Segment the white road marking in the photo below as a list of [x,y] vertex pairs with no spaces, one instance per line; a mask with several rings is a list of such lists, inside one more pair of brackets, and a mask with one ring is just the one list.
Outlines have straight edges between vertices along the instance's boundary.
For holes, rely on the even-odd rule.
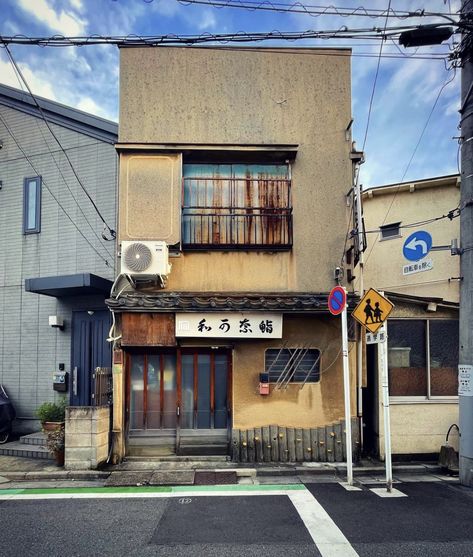
[[338,482],[345,490],[350,491],[361,491],[363,490],[359,487],[352,485],[351,485],[346,482]]
[[408,496],[397,489],[393,488],[391,492],[390,492],[385,488],[371,488],[370,491],[371,491],[380,497],[385,498],[393,498],[406,497]]
[[322,506],[310,492],[307,490],[288,492],[287,494],[300,516],[319,551],[323,557],[357,557],[358,555],[347,539]]

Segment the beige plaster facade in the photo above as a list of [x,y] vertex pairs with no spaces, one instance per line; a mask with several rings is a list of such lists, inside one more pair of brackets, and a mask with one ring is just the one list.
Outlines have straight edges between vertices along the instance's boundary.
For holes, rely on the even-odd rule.
[[[426,256],[433,261],[433,268],[428,271],[404,276],[402,270],[404,265],[410,263],[403,256],[402,247],[407,237],[417,230],[426,230],[431,234],[434,246],[449,246],[453,239],[459,239],[460,233],[459,217],[452,220],[445,218],[436,222],[407,228],[401,228],[399,237],[383,240],[380,234],[372,233],[367,234],[368,248],[365,257],[364,281],[367,287],[371,286],[380,290],[433,298],[440,298],[452,302],[459,302],[459,258],[451,255],[450,250],[432,251]],[[430,220],[446,214],[457,207],[460,201],[459,177],[455,175],[433,179],[369,189],[362,194],[366,231],[377,230],[381,226],[399,222],[402,226],[413,223]]]
[[[365,254],[365,285],[390,293],[395,307],[388,321],[388,348],[389,344],[389,320],[398,319],[458,319],[459,283],[459,257],[451,255],[450,250],[432,251],[426,256],[433,260],[433,268],[429,271],[403,276],[402,267],[410,262],[403,258],[402,247],[407,237],[417,230],[427,230],[432,236],[434,246],[449,246],[452,240],[459,239],[459,217],[452,220],[448,218],[415,227],[400,229],[399,237],[382,240],[378,234],[368,234],[368,248]],[[374,230],[383,224],[400,223],[404,225],[436,218],[447,213],[458,206],[460,201],[459,177],[455,175],[416,182],[370,189],[363,194],[365,223],[367,230]],[[454,397],[423,399],[419,397],[390,397],[392,455],[427,454],[438,453],[450,425],[458,422],[458,400]],[[378,378],[377,391],[377,443],[380,456],[384,459],[385,447],[381,384]],[[456,447],[458,437],[453,431],[450,440]],[[396,294],[404,296],[404,300],[393,298]],[[435,302],[428,311],[429,301]]]
[[[346,195],[353,182],[351,127],[350,50],[314,49],[134,48],[121,50],[119,151],[120,157],[119,216],[119,240],[164,240],[172,247],[170,260],[172,267],[164,290],[147,286],[131,293],[153,295],[171,293],[241,296],[258,294],[274,301],[281,294],[307,295],[316,294],[326,307],[314,306],[313,311],[284,311],[282,304],[277,311],[283,314],[283,338],[276,340],[235,340],[231,342],[232,388],[232,427],[240,430],[271,425],[298,428],[315,428],[344,420],[344,411],[340,327],[340,319],[330,316],[326,308],[327,294],[335,284],[334,271],[340,264],[349,218]],[[234,160],[251,164],[289,164],[292,204],[293,242],[289,250],[218,250],[214,247],[200,252],[180,249],[183,164],[197,161],[216,164]],[[321,352],[319,382],[305,385],[293,384],[278,392],[271,385],[271,395],[259,395],[259,374],[265,370],[265,350],[282,346],[316,348]],[[352,416],[356,416],[355,345],[351,343],[350,359],[352,364]],[[186,340],[191,346],[212,348],[220,342],[211,339]],[[126,400],[126,362],[120,380],[120,401]],[[120,312],[126,311],[126,304],[116,309],[118,334],[120,330]],[[114,430],[119,436],[125,425],[124,412],[122,423],[114,423]]]
[[278,253],[258,252],[229,252],[184,253],[172,260],[173,267],[168,284],[169,290],[190,291],[264,291],[323,292],[332,289],[334,268],[339,265],[348,221],[346,194],[352,183],[351,136],[346,131],[351,119],[350,50],[325,51],[321,49],[281,49],[133,48],[121,50],[119,151],[120,155],[119,240],[164,239],[170,244],[179,241],[181,193],[181,160],[197,152],[204,152],[208,161],[225,159],[225,153],[239,152],[242,157],[258,154],[260,162],[269,160],[268,156],[284,149],[296,155],[291,167],[294,243],[292,250]]

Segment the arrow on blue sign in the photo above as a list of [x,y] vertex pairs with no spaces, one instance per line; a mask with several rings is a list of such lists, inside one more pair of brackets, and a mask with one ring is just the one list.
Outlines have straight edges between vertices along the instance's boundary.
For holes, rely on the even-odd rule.
[[428,254],[432,247],[432,237],[427,231],[417,231],[409,236],[404,243],[403,248],[403,254],[406,259],[410,261],[418,261],[424,258]]

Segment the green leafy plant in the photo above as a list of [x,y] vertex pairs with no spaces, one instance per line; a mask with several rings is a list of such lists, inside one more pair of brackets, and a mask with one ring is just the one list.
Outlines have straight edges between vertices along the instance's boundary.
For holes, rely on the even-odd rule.
[[36,414],[42,424],[46,422],[64,422],[65,418],[66,401],[63,397],[58,403],[46,402],[40,405],[37,410]]
[[64,451],[65,445],[65,430],[63,426],[53,431],[47,433],[47,447],[50,452],[55,455],[60,452]]

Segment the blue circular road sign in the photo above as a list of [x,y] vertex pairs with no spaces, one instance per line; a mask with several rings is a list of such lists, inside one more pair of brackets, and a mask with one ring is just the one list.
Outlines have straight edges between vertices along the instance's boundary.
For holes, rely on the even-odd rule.
[[331,291],[328,298],[328,306],[330,313],[334,315],[338,315],[342,313],[345,307],[346,303],[346,292],[344,288],[340,286],[335,286]]
[[418,261],[424,258],[428,254],[432,247],[432,237],[427,231],[416,231],[405,240],[403,247],[403,254],[406,259],[410,261]]

